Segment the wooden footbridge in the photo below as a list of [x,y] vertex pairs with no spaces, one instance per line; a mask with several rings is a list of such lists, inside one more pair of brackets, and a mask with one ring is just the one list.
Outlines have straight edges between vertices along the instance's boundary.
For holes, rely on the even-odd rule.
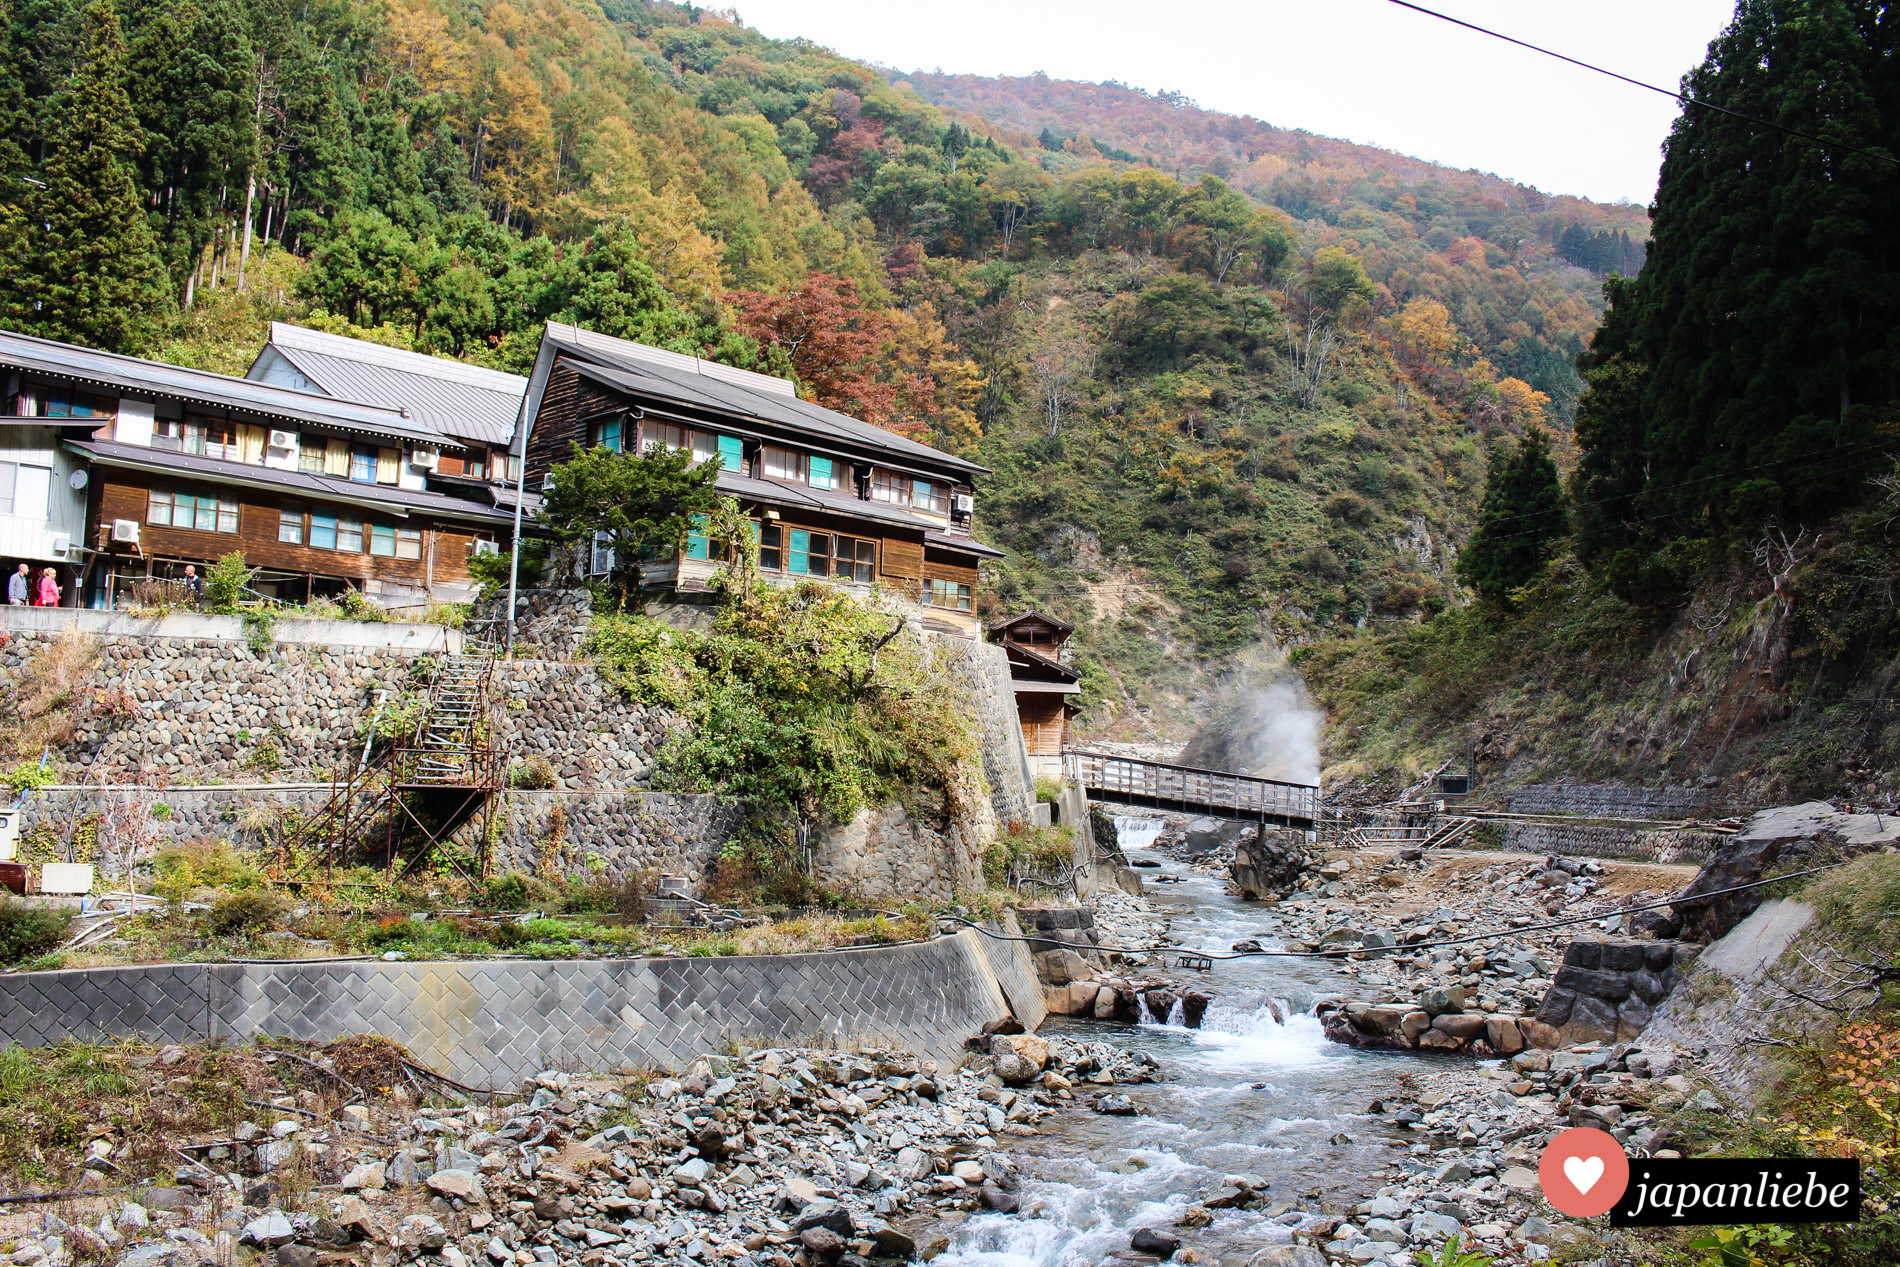
[[1319,787],[1240,774],[1208,770],[1078,749],[1065,753],[1072,780],[1084,788],[1091,798],[1174,811],[1259,822],[1300,830],[1313,830],[1320,813]]

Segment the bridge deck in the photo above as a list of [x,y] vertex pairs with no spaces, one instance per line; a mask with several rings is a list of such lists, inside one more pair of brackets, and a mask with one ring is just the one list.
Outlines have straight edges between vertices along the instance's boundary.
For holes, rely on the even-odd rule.
[[1319,787],[1073,749],[1067,755],[1073,777],[1091,796],[1144,806],[1253,821],[1263,819],[1286,826],[1311,829],[1319,813]]

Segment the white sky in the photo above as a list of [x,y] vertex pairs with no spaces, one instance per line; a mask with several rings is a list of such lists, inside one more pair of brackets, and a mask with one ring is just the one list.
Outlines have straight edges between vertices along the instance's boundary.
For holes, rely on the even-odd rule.
[[[1180,90],[1206,109],[1256,116],[1268,123],[1376,145],[1450,166],[1484,170],[1552,192],[1646,203],[1653,194],[1661,144],[1678,108],[1674,101],[1404,9],[1383,0],[1206,0],[1179,6],[1127,0],[958,0],[925,4],[870,0],[734,0],[744,21],[772,37],[805,37],[851,57],[904,69],[1101,81],[1113,79],[1145,90]],[[1433,9],[1672,90],[1733,14],[1732,0],[1421,0]]]

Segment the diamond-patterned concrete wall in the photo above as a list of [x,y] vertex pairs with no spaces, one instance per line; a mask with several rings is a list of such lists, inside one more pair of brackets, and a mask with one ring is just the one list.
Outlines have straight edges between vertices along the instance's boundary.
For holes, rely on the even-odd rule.
[[1040,1007],[1040,992],[1022,989],[1035,980],[1021,943],[992,942],[969,930],[930,942],[801,955],[608,961],[357,962],[196,965],[56,972],[0,977],[0,1038],[28,1045],[133,1034],[169,1039],[267,1034],[322,1040],[365,1031],[383,1034],[407,1046],[419,1059],[463,1081],[502,1088],[539,1069],[677,1065],[728,1042],[874,1043],[898,1045],[943,1061],[955,1060],[965,1036],[1010,1013],[1009,1000],[1021,994]]

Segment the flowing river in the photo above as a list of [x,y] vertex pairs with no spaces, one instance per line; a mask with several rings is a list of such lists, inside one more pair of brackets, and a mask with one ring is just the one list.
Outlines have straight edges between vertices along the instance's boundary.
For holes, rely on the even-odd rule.
[[[1406,1054],[1358,1052],[1326,1042],[1309,1008],[1316,997],[1352,987],[1322,959],[1219,960],[1198,986],[1217,996],[1198,1031],[1160,1023],[1129,1026],[1052,1017],[1042,1030],[1107,1041],[1154,1055],[1170,1081],[1126,1088],[1143,1111],[1140,1117],[1099,1116],[1084,1109],[1049,1121],[1042,1136],[1009,1143],[1023,1170],[1020,1215],[980,1214],[959,1225],[937,1267],[1096,1267],[1108,1254],[1127,1251],[1134,1228],[1172,1229],[1183,1206],[1218,1192],[1223,1176],[1240,1172],[1270,1181],[1270,1197],[1252,1209],[1217,1211],[1212,1227],[1176,1233],[1227,1267],[1238,1267],[1262,1241],[1248,1233],[1284,1200],[1311,1212],[1352,1205],[1382,1184],[1385,1164],[1402,1154],[1388,1143],[1404,1134],[1365,1112],[1370,1102],[1394,1092],[1399,1075],[1429,1059]],[[1148,897],[1167,912],[1180,950],[1223,951],[1269,927],[1271,908],[1225,895],[1223,877],[1191,870],[1159,855],[1128,847],[1128,857],[1161,860],[1143,876],[1179,875],[1180,883],[1150,883]],[[1123,830],[1125,845],[1135,845],[1135,833]]]

